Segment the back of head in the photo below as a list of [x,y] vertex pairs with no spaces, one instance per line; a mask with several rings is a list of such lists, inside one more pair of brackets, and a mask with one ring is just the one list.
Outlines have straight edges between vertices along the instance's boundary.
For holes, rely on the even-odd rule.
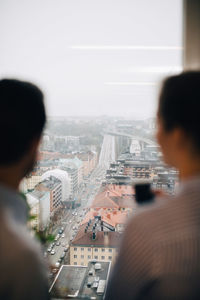
[[32,84],[27,82],[16,80],[4,79],[0,81],[0,135],[1,139],[0,156],[0,165],[9,165],[17,162],[25,155],[34,139],[40,137],[46,121],[45,109],[43,101],[43,95],[39,88]]
[[179,75],[170,77],[165,80],[163,86],[160,96],[158,115],[162,119],[165,129],[169,131],[175,128],[179,128],[184,131],[188,138],[190,138],[196,152],[200,153],[200,71],[187,71],[189,72],[184,72]]

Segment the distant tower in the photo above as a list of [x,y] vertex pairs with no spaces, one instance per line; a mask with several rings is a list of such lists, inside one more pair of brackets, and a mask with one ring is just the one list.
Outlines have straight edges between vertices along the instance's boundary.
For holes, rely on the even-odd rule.
[[135,140],[133,139],[130,146],[130,153],[135,154],[135,156],[140,156],[141,150],[140,144],[138,140]]

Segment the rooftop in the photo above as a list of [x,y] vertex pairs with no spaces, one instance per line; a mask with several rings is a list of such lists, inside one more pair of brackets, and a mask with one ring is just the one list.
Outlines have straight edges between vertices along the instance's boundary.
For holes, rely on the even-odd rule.
[[89,231],[85,232],[86,225],[81,225],[78,232],[71,244],[73,246],[78,245],[76,246],[80,245],[88,247],[89,246],[108,247],[114,248],[118,247],[120,240],[121,236],[119,232],[113,231],[99,231],[95,232],[95,239],[93,239],[93,235],[92,231]]
[[90,220],[95,218],[95,216],[100,216],[102,221],[112,226],[112,227],[116,227],[119,224],[125,224],[127,220],[128,216],[127,212],[115,211],[111,212],[113,211],[108,212],[102,209],[97,212],[95,211],[89,211],[86,215],[84,219],[81,224],[82,225],[88,223],[89,221]]
[[63,265],[60,270],[55,279],[50,289],[50,294],[52,298],[51,299],[64,299],[68,298],[79,299],[92,299],[91,297],[95,297],[94,299],[99,300],[103,299],[106,290],[106,286],[107,282],[109,276],[111,263],[109,262],[104,262],[92,261],[86,266],[79,266]]
[[124,188],[115,186],[116,188],[115,189],[113,185],[108,186],[103,186],[101,190],[96,196],[93,201],[91,205],[91,208],[119,209],[120,208],[133,208],[134,206],[134,202],[133,195],[134,191],[132,187],[126,189],[125,185]]
[[36,185],[35,189],[39,189],[43,187],[41,186],[43,186],[48,189],[50,190],[54,190],[57,186],[61,184],[61,181],[57,178],[53,176],[51,176],[47,178],[37,185]]

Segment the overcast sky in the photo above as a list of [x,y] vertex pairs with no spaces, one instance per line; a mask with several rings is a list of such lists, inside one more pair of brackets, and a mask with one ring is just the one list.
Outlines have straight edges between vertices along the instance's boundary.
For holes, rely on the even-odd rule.
[[157,84],[164,75],[181,70],[182,60],[182,0],[177,0],[0,0],[0,77],[14,77],[34,81],[44,90],[48,114],[52,116],[87,115],[114,115],[131,116],[139,118],[154,116],[157,99]]

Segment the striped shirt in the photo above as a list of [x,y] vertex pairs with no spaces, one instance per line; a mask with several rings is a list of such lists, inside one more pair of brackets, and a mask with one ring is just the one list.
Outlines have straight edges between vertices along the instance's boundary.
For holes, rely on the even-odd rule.
[[129,222],[123,236],[118,259],[111,275],[106,294],[105,300],[154,299],[154,300],[161,299],[200,299],[200,176],[186,181],[180,187],[180,189],[176,196],[156,199],[155,204],[143,207]]

